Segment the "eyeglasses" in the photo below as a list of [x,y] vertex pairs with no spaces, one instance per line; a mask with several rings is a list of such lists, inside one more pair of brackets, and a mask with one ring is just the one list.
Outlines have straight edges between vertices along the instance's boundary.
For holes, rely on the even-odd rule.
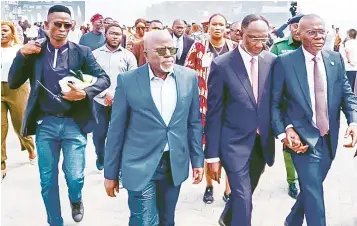
[[108,35],[112,37],[117,37],[122,36],[122,33],[113,32],[109,32]]
[[260,38],[252,37],[248,35],[246,35],[250,41],[254,44],[258,44],[260,41],[262,44],[266,44],[269,40],[269,38]]
[[138,29],[143,30],[146,28],[144,27],[136,27],[136,29],[140,30]]
[[239,29],[230,29],[230,31],[239,35],[241,34],[241,30]]
[[73,24],[72,26],[72,23],[67,23],[57,22],[52,23],[55,24],[53,25],[60,29],[61,29],[63,25],[64,29],[68,29],[67,30],[71,28],[72,28]]
[[326,35],[326,31],[324,30],[309,30],[305,32],[307,33],[306,34],[311,37],[316,37],[318,34],[324,36]]
[[152,27],[151,30],[164,30],[158,27]]
[[162,47],[164,48],[160,48],[152,49],[152,51],[157,52],[159,56],[166,56],[167,52],[168,49],[171,56],[172,56],[176,54],[178,50],[178,48],[172,47]]

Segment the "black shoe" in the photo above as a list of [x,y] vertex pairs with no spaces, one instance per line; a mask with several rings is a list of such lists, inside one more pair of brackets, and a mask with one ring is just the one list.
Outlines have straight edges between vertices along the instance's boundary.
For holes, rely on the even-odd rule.
[[72,213],[72,217],[75,222],[81,222],[83,218],[84,212],[84,208],[83,203],[81,200],[80,202],[74,203],[71,202],[70,204],[71,204]]
[[224,194],[222,198],[224,202],[227,202],[230,198],[230,194],[227,195],[224,191]]
[[1,182],[5,179],[6,175],[6,173],[2,174]]
[[99,171],[103,170],[104,168],[104,159],[102,158],[97,158],[96,162],[96,166]]
[[213,186],[210,186],[206,187],[206,188],[203,198],[203,202],[207,203],[205,204],[210,204],[214,202],[213,193]]
[[220,226],[230,226],[232,221],[232,209],[231,204],[232,206],[231,200],[228,200],[226,204],[225,203],[225,208],[223,210],[222,214],[221,214],[218,222]]
[[295,183],[291,183],[293,184],[289,184],[289,190],[288,195],[294,199],[296,199],[298,195],[298,190]]

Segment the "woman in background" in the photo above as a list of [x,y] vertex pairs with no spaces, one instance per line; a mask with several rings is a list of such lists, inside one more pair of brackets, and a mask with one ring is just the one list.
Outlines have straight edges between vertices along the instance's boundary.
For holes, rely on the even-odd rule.
[[[216,57],[223,54],[233,50],[238,44],[228,39],[224,38],[225,31],[227,22],[226,18],[220,14],[215,14],[210,17],[208,24],[208,28],[209,38],[198,41],[193,44],[190,50],[187,55],[185,66],[195,70],[198,75],[199,88],[200,104],[200,111],[202,115],[202,123],[205,127],[205,119],[207,108],[207,81],[210,70],[211,61]],[[205,174],[207,183],[205,192],[203,197],[203,201],[208,204],[210,204],[214,201],[213,194],[213,183],[211,177],[207,173],[207,164],[205,164]],[[226,179],[226,188],[224,193],[223,200],[226,201],[229,199],[230,189],[227,178]],[[206,141],[204,136],[203,141],[203,145],[205,145]],[[194,26],[197,24],[194,24],[192,31],[195,31]]]
[[1,65],[1,161],[2,181],[6,175],[6,162],[7,158],[6,151],[6,139],[8,131],[8,112],[9,112],[14,130],[20,141],[22,151],[27,150],[29,154],[29,158],[30,164],[34,165],[37,157],[34,148],[34,143],[32,137],[29,136],[25,137],[21,135],[21,129],[22,121],[29,94],[29,90],[30,88],[28,83],[26,83],[17,89],[10,89],[8,85],[8,74],[13,61],[13,60],[21,47],[19,38],[18,38],[16,29],[13,23],[9,21],[1,21],[1,46],[2,50],[1,52],[2,56]]

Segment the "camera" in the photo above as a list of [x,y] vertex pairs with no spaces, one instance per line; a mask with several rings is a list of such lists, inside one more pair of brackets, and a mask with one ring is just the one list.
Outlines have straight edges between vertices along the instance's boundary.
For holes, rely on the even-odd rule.
[[296,1],[292,1],[291,4],[291,6],[289,10],[293,18],[296,14],[297,8],[297,2]]

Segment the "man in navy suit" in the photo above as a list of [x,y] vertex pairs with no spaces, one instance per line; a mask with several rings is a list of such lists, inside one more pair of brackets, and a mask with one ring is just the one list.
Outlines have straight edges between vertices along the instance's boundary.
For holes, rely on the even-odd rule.
[[[79,222],[83,219],[84,210],[81,192],[83,187],[85,162],[85,150],[87,142],[87,133],[92,132],[93,127],[96,123],[94,111],[92,104],[92,99],[110,86],[110,81],[108,76],[97,63],[89,48],[68,41],[67,36],[71,26],[71,12],[66,6],[56,5],[49,9],[45,25],[49,33],[48,40],[42,43],[29,42],[18,52],[10,69],[9,76],[9,87],[15,89],[19,87],[29,79],[31,86],[31,91],[22,125],[22,134],[26,136],[36,134],[36,142],[43,200],[46,207],[48,222],[50,226],[63,226],[63,220],[61,214],[58,183],[58,166],[61,149],[63,153],[63,169],[68,187],[69,199],[71,204],[73,220]],[[69,75],[70,70],[76,71],[80,69],[84,73],[97,77],[96,82],[91,86],[82,90],[68,84],[70,91],[61,93],[59,81]],[[51,93],[61,96],[62,101],[58,102]],[[40,87],[40,81],[50,92]]]
[[[288,148],[297,171],[301,191],[296,202],[286,220],[285,225],[292,226],[302,226],[305,215],[308,226],[326,226],[325,210],[323,188],[323,182],[326,177],[336,153],[340,123],[340,115],[341,107],[347,119],[349,126],[346,132],[346,136],[352,136],[352,142],[347,146],[355,146],[357,139],[357,101],[352,91],[346,76],[343,60],[340,54],[335,52],[322,50],[325,43],[326,33],[324,21],[318,15],[306,15],[299,22],[299,34],[303,45],[299,49],[284,55],[279,56],[274,67],[272,90],[272,124],[275,134]],[[282,107],[282,101],[286,104]]]
[[173,46],[172,38],[167,30],[154,30],[146,33],[144,39],[144,52],[148,63],[139,68],[119,75],[112,110],[111,122],[108,133],[104,161],[105,188],[109,197],[115,197],[114,189],[119,192],[118,182],[119,170],[122,169],[122,186],[128,190],[128,202],[131,213],[128,225],[137,226],[150,226],[154,225],[171,226],[175,224],[174,215],[181,185],[188,177],[190,160],[193,170],[194,185],[202,181],[204,159],[202,147],[202,137],[203,133],[199,108],[198,83],[195,71],[178,65],[174,65],[174,56],[178,50]]
[[271,104],[271,69],[276,56],[264,50],[264,46],[268,42],[269,24],[264,17],[257,15],[247,15],[242,22],[242,40],[235,50],[214,59],[211,65],[211,69],[208,79],[208,107],[205,131],[207,143],[205,153],[205,157],[208,164],[208,172],[214,180],[220,181],[220,165],[222,164],[227,174],[231,191],[231,196],[219,221],[220,225],[245,226],[251,226],[252,194],[266,165],[272,166],[274,161],[275,141],[271,126],[270,108]]
[[176,64],[183,66],[185,62],[188,53],[191,47],[194,42],[194,40],[189,37],[185,34],[186,25],[184,21],[178,19],[173,22],[173,24],[172,28],[173,32],[172,34],[173,38],[175,47],[179,49],[176,55]]

